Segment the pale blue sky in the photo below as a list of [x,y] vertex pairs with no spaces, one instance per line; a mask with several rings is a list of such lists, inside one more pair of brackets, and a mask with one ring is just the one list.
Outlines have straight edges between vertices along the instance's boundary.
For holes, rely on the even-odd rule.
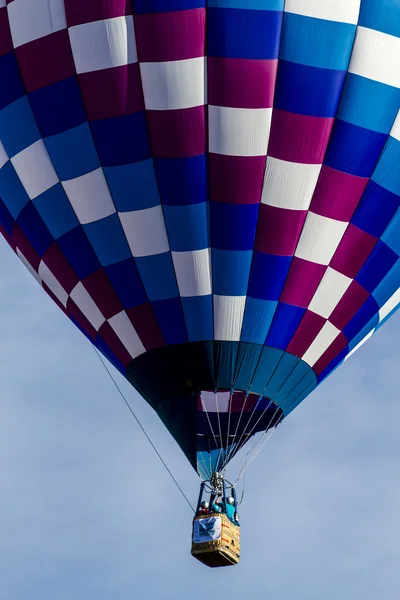
[[[249,469],[244,503],[241,507],[242,533],[242,563],[236,568],[210,570],[190,557],[191,513],[112,386],[89,343],[53,304],[4,243],[0,239],[0,515],[0,600],[121,600],[144,599],[177,600],[224,596],[231,600],[263,598],[274,600],[398,600],[400,585],[400,432],[400,319],[399,314],[307,400],[281,426]],[[139,416],[188,495],[195,503],[199,482],[172,439],[144,401],[119,377],[122,385]]]

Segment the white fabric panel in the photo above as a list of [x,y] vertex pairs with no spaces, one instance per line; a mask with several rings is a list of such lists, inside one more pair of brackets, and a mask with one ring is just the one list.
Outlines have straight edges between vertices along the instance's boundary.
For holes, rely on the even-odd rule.
[[6,0],[0,0],[0,8],[5,7],[6,7]]
[[293,13],[306,16],[313,17],[326,20],[342,22],[353,24],[357,24],[358,20],[360,4],[360,0],[285,0],[285,12]]
[[391,131],[390,134],[392,137],[399,141],[400,141],[400,109],[399,111]]
[[214,309],[214,339],[222,341],[239,341],[240,337],[246,300],[246,296],[222,296],[214,295],[213,301]]
[[270,132],[272,108],[254,109],[249,109],[213,106],[208,106],[209,128],[209,151],[213,153],[234,156],[266,156]]
[[286,209],[299,210],[308,210],[314,193],[321,169],[321,165],[296,163],[285,161],[268,156],[265,175],[261,202],[268,205]]
[[329,318],[335,308],[352,282],[352,279],[329,267],[328,268],[317,289],[308,307],[308,309],[320,315],[325,318]]
[[309,211],[295,252],[295,256],[318,264],[327,265],[329,264],[349,223],[339,221],[318,215]]
[[88,292],[81,282],[79,282],[70,293],[70,296],[75,303],[88,320],[97,331],[105,321],[105,318]]
[[328,321],[327,321],[308,349],[303,356],[302,359],[304,361],[312,367],[319,359],[325,352],[340,333],[340,330],[338,329]]
[[166,252],[169,250],[169,246],[165,224],[161,205],[156,206],[148,209],[119,213],[120,220],[133,256],[138,257],[149,256]]
[[[67,27],[64,0],[15,0],[8,5],[8,14],[12,38],[14,47],[20,46],[29,42],[46,36]],[[0,5],[5,7],[5,3]]]
[[45,283],[52,292],[65,307],[67,306],[68,294],[53,274],[45,263],[41,260],[39,267],[38,273],[43,283]]
[[122,311],[108,320],[108,321],[121,342],[125,347],[133,359],[146,351],[137,333],[125,311]]
[[400,38],[374,30],[362,27],[358,27],[354,46],[348,72],[356,74],[389,85],[400,88]]
[[222,520],[220,516],[215,517],[213,516],[199,519],[195,519],[193,525],[193,543],[201,543],[213,541],[220,539],[222,534]]
[[115,67],[137,62],[137,53],[135,35],[132,16],[124,16],[80,25],[69,28],[69,34],[71,46],[77,73],[82,73]]
[[220,391],[216,393],[212,392],[202,391],[201,396],[202,406],[205,412],[220,413],[227,413],[229,409],[229,403],[231,395],[229,391]]
[[379,321],[381,321],[385,318],[397,307],[400,302],[400,287],[384,305],[379,311]]
[[372,329],[351,351],[347,354],[344,360],[346,360],[351,356],[367,341],[372,337],[375,332],[375,329]]
[[140,63],[140,67],[144,97],[146,108],[152,110],[160,110],[183,109],[206,104],[206,59],[202,56],[194,59],[154,63]]
[[57,184],[59,180],[42,139],[40,139],[11,158],[12,163],[19,178],[31,200],[35,198],[50,188]]
[[40,285],[42,283],[38,273],[36,271],[19,249],[17,246],[16,250],[16,254],[27,269]]
[[99,168],[91,172],[70,180],[61,182],[73,208],[81,224],[87,224],[106,217],[116,212],[115,206],[112,199],[102,168]]
[[211,294],[211,262],[210,249],[201,249],[203,250],[179,252],[172,252],[172,256],[174,264],[179,290],[181,297],[185,297],[202,296]]
[[8,162],[9,158],[7,154],[1,141],[0,142],[0,169]]

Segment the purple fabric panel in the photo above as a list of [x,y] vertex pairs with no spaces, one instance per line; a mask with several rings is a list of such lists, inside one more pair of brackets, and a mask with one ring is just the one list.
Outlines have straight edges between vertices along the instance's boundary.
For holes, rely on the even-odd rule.
[[205,56],[206,18],[206,12],[204,8],[140,15],[134,15],[135,31],[138,54],[140,62],[160,62],[181,60]]
[[118,67],[81,74],[78,77],[84,103],[89,120],[106,119],[130,114],[144,109],[144,103],[138,62]]
[[287,352],[299,357],[303,356],[323,327],[326,322],[326,319],[317,314],[307,310],[304,315],[292,339],[287,348]]
[[27,238],[18,225],[15,225],[12,236],[12,245],[15,250],[18,248],[32,267],[37,273],[41,260],[40,256],[31,245]]
[[318,264],[295,257],[292,262],[288,275],[280,300],[282,302],[303,308],[307,308],[322,278],[326,271],[326,266]]
[[129,317],[146,350],[149,350],[160,347],[165,345],[164,339],[153,311],[153,309],[150,303],[146,303],[126,310]]
[[67,309],[68,313],[80,326],[94,342],[97,336],[97,332],[72,299],[73,298],[69,297],[67,303]]
[[67,260],[55,241],[46,251],[43,257],[43,262],[47,265],[50,270],[67,293],[69,294],[78,283],[79,279],[77,275]]
[[268,150],[268,155],[285,161],[308,164],[322,164],[332,128],[334,119],[301,115],[279,110],[275,108],[273,112],[270,138]]
[[206,150],[206,129],[205,106],[198,106],[191,108],[176,110],[159,111],[151,110],[147,111],[148,121],[150,130],[153,156],[157,158],[162,158],[189,157],[204,154]]
[[13,50],[13,45],[10,30],[7,9],[8,8],[4,7],[0,8],[0,9],[0,56],[4,55]]
[[208,105],[254,109],[272,107],[273,101],[278,60],[258,60],[231,58],[224,58],[208,57],[207,62],[208,84]]
[[263,204],[261,204],[260,208],[255,246],[255,250],[265,253],[283,256],[293,256],[306,217],[307,211],[299,211],[279,208]]
[[350,285],[330,316],[329,321],[336,327],[341,330],[346,326],[368,298],[369,294],[355,279]]
[[98,334],[106,343],[112,351],[116,357],[120,360],[125,367],[131,362],[132,358],[117,336],[116,334],[108,322],[106,321],[100,328]]
[[331,261],[330,266],[341,273],[353,279],[355,277],[374,247],[377,241],[377,239],[350,223],[347,228]]
[[132,2],[125,0],[64,0],[66,14],[68,27],[90,22],[118,17],[132,14]]
[[326,217],[345,222],[349,222],[359,202],[368,182],[368,178],[363,178],[338,171],[324,165],[321,170],[320,175],[310,208],[315,213]]
[[65,29],[49,35],[35,40],[19,47],[15,50],[23,81],[28,93],[50,85],[75,75],[76,71],[69,40],[68,30]]
[[259,395],[253,393],[249,393],[246,400],[246,393],[239,391],[233,393],[232,398],[231,408],[231,412],[235,413],[243,411],[244,412],[252,412],[255,408],[260,399]]
[[347,346],[348,342],[344,334],[340,333],[325,352],[315,364],[313,367],[313,369],[317,376],[321,374],[329,365]]
[[93,273],[82,281],[84,286],[106,319],[109,319],[122,311],[123,307],[119,299],[111,285],[103,269],[100,269]]
[[262,156],[250,157],[242,157],[214,154],[209,154],[209,161],[210,199],[216,201],[237,204],[256,204],[260,202],[261,198],[266,159],[267,158]]

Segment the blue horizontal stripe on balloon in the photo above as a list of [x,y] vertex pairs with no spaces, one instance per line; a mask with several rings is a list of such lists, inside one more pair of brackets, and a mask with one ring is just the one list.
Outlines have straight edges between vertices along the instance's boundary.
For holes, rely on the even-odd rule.
[[319,117],[335,117],[346,73],[345,71],[337,71],[308,66],[280,60],[278,70],[274,102],[275,107],[289,112]]
[[24,96],[0,111],[0,137],[7,154],[10,158],[40,139],[41,137],[29,103],[28,98]]
[[154,163],[157,175],[157,180],[163,205],[172,205],[170,206],[200,203],[208,200],[208,184],[207,163],[206,156],[204,154],[185,158],[155,158]]
[[387,139],[387,135],[368,130],[337,119],[336,119],[332,132],[324,164],[334,169],[361,177],[370,177],[378,160]]
[[213,249],[212,254],[213,294],[224,296],[245,296],[247,289],[252,258],[252,251],[228,251]]
[[33,202],[37,210],[50,232],[52,236],[56,239],[78,226],[79,222],[70,202],[61,184],[62,183],[58,183],[35,198]]
[[298,327],[306,309],[280,302],[279,302],[265,343],[266,345],[278,348],[282,350],[286,349],[292,339],[294,334]]
[[7,85],[0,86],[0,110],[25,95],[25,89],[20,74],[15,52],[11,52],[0,57],[0,77],[2,81],[7,82]]
[[285,13],[283,23],[279,58],[288,61],[310,66],[340,71],[347,71],[356,30],[356,26],[350,24],[313,18],[297,14]]
[[166,344],[182,344],[188,342],[188,337],[181,301],[179,297],[171,298],[152,302],[152,307]]
[[375,289],[392,268],[396,262],[398,258],[397,254],[390,249],[384,242],[378,241],[375,247],[363,266],[360,270],[355,279],[362,286],[370,293]]
[[126,212],[151,208],[160,204],[160,198],[152,159],[149,159],[135,163],[104,168],[104,173],[117,211]]
[[362,0],[361,5],[358,25],[362,27],[373,29],[398,37],[400,37],[400,5],[398,1],[388,0]]
[[85,109],[82,99],[81,93],[77,78],[74,76],[57,83],[35,91],[28,94],[29,101],[38,126],[43,137],[48,137],[77,126],[81,124],[87,120]]
[[118,215],[114,213],[111,216],[83,225],[83,228],[88,237],[91,244],[102,266],[106,266],[129,259],[132,255],[120,222]]
[[136,263],[145,288],[149,298],[151,301],[168,299],[179,296],[174,268],[170,252],[166,252],[161,254],[136,258]]
[[135,14],[158,13],[194,9],[199,8],[203,8],[207,5],[207,0],[135,0],[133,4]]
[[95,170],[101,166],[96,147],[94,143],[89,124],[86,122],[72,129],[57,134],[45,139],[45,144],[51,160],[58,176],[60,180],[64,181],[76,178]]
[[378,238],[382,235],[393,217],[400,206],[400,197],[374,182],[370,180],[350,222],[362,230]]
[[400,89],[348,72],[337,115],[339,119],[360,127],[382,133],[389,133],[400,106]]
[[378,322],[379,320],[378,314],[379,308],[378,304],[374,298],[370,296],[343,330],[343,333],[349,342],[359,334],[368,323],[372,322],[371,330]]
[[164,205],[163,210],[171,251],[191,251],[203,249],[209,247],[210,243],[209,237],[209,204],[206,202],[188,205],[176,206]]
[[207,12],[208,56],[220,57],[256,59],[277,59],[279,52],[280,31],[282,19],[282,12],[276,11],[221,8],[209,8]]
[[255,204],[239,205],[241,204],[230,204],[212,201],[210,205],[211,238],[213,247],[222,250],[252,250],[253,248],[258,215],[259,205]]
[[146,120],[144,111],[140,111],[129,115],[96,121],[91,121],[91,129],[100,160],[103,166],[110,166],[133,163],[145,160],[152,156]]
[[182,304],[190,342],[213,340],[213,317],[212,294],[208,295],[193,297],[182,297]]
[[100,268],[101,265],[84,232],[82,226],[78,226],[65,234],[58,239],[57,242],[62,252],[80,279],[83,279]]
[[255,251],[253,255],[253,259],[248,290],[248,296],[255,298],[267,300],[278,300],[285,282],[291,263],[293,257],[286,257],[262,253]]

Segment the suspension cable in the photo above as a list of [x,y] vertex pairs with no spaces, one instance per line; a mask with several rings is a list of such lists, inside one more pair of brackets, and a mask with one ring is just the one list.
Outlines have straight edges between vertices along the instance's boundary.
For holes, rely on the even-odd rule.
[[156,454],[180,492],[193,512],[195,512],[195,510],[191,503],[164,460],[144,428],[136,415],[127,399],[107,365],[97,348],[92,344],[95,351],[99,359],[126,405],[132,415]]

